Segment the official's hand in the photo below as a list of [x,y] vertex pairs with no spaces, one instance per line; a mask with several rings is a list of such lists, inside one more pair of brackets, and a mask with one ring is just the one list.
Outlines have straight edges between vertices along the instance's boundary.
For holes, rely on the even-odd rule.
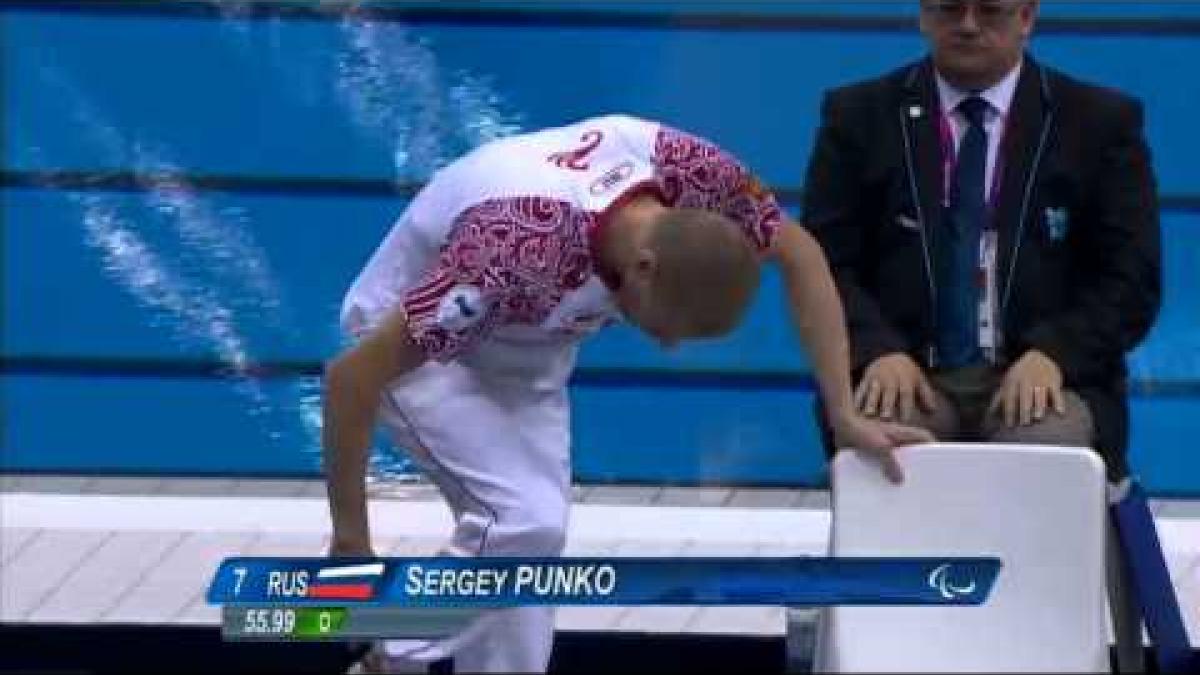
[[893,451],[896,446],[908,444],[933,442],[934,438],[929,432],[923,429],[869,419],[857,414],[851,414],[834,423],[833,428],[837,448],[851,448],[867,453],[875,458],[881,463],[885,476],[895,484],[903,483],[903,471]]
[[1019,425],[1026,426],[1043,419],[1049,407],[1060,415],[1065,415],[1066,409],[1062,388],[1062,374],[1057,364],[1043,353],[1035,349],[1031,349],[1009,367],[989,406],[988,415],[1001,413],[1004,423],[1009,427]]
[[934,391],[917,363],[905,353],[892,353],[877,358],[867,367],[855,393],[855,407],[868,417],[878,417],[884,420],[891,420],[898,415],[899,421],[906,422],[913,419],[914,406],[919,406],[926,413],[932,413],[937,405]]

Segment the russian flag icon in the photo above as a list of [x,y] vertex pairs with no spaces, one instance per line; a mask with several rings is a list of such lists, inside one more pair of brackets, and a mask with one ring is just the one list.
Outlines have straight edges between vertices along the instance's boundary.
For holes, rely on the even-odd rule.
[[317,579],[309,585],[307,597],[315,599],[346,600],[369,600],[373,598],[375,583],[382,575],[384,570],[384,563],[371,563],[367,564],[342,566],[321,569],[317,575]]

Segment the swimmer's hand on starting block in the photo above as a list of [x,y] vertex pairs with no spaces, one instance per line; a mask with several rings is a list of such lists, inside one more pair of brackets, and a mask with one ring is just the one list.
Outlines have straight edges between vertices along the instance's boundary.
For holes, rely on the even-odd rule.
[[924,429],[871,419],[852,411],[836,421],[833,428],[837,447],[854,449],[864,453],[881,463],[884,474],[892,483],[901,484],[905,475],[894,453],[895,446],[935,442],[931,433]]

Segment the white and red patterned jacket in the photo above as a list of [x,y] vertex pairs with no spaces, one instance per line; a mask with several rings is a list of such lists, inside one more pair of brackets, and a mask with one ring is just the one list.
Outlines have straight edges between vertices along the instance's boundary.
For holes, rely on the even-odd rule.
[[362,334],[401,303],[407,311],[411,333],[430,359],[444,362],[456,359],[491,369],[521,370],[548,359],[562,362],[551,368],[564,378],[574,359],[574,343],[616,318],[616,309],[608,289],[595,273],[589,237],[615,205],[644,190],[656,190],[667,205],[711,209],[737,220],[760,251],[769,248],[782,217],[777,202],[742,164],[710,142],[659,124],[627,116],[614,115],[584,120],[575,124],[506,138],[484,145],[436,173],[401,216],[349,290],[343,305],[342,326],[352,334]]

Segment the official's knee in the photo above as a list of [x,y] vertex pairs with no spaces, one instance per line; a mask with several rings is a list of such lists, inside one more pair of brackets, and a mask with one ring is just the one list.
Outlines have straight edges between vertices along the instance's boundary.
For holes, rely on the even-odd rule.
[[1095,429],[1090,409],[1085,401],[1072,391],[1063,391],[1065,406],[1065,413],[1061,415],[1052,410],[1048,410],[1042,419],[1027,425],[1006,426],[997,414],[990,415],[985,423],[985,436],[992,442],[1092,447],[1095,441]]

